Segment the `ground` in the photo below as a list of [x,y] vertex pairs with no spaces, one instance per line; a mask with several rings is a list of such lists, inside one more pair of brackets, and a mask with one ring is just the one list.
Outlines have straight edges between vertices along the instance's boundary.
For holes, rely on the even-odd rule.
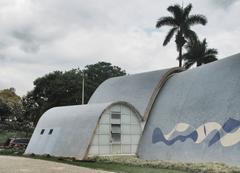
[[[80,172],[86,173],[90,172],[91,173],[100,173],[105,172],[99,170],[104,170],[113,172],[130,173],[184,173],[186,172],[177,171],[169,169],[163,169],[147,167],[142,167],[138,165],[125,165],[117,163],[93,162],[82,162],[62,159],[51,157],[36,157],[38,156],[27,158],[22,156],[25,150],[13,149],[5,149],[2,147],[0,147],[0,173],[41,173],[39,172],[50,173],[76,173],[74,172],[82,173]],[[0,145],[4,143],[8,138],[15,137],[25,137],[26,134],[22,132],[8,131],[0,131]],[[82,168],[86,166],[88,168]]]
[[[73,163],[65,161],[55,160],[55,158],[44,158],[50,160],[50,161],[38,159],[37,160],[37,156],[36,159],[27,158],[23,157],[7,156],[1,156],[0,154],[0,173],[43,173],[41,172],[48,173],[111,173],[107,171],[122,173],[186,173],[184,172],[164,169],[150,168],[145,168],[137,166],[130,166],[118,164],[110,163],[87,162],[75,162],[74,161],[75,165],[72,165]],[[60,163],[60,162],[64,162],[65,163]],[[102,171],[102,170],[106,170],[106,171]],[[64,164],[67,163],[69,164]]]
[[0,172],[7,173],[43,173],[41,172],[48,173],[108,173],[105,171],[92,169],[81,167],[66,164],[48,161],[19,157],[7,156],[0,156]]

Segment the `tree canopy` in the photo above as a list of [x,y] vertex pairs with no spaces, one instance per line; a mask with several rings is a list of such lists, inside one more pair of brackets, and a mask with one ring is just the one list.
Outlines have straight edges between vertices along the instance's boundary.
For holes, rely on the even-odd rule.
[[5,89],[0,91],[0,129],[9,128],[13,129],[17,129],[21,127],[20,126],[22,127],[22,125],[19,125],[20,119],[22,119],[22,115],[24,114],[24,109],[22,104],[21,97],[16,94],[14,88],[9,88],[11,89]]
[[0,121],[2,122],[6,122],[4,121],[8,120],[12,121],[14,118],[15,120],[20,113],[21,115],[21,113],[23,109],[21,99],[21,97],[16,94],[14,88],[9,88],[11,89],[5,89],[0,91]]
[[23,104],[26,111],[25,115],[29,118],[36,124],[41,115],[47,110],[53,107],[60,106],[75,105],[82,104],[82,80],[84,75],[85,83],[85,102],[86,104],[93,93],[100,84],[107,79],[112,77],[121,76],[127,73],[119,67],[114,66],[110,63],[104,62],[98,62],[98,63],[90,65],[85,66],[84,70],[77,69],[73,69],[65,72],[59,71],[55,71],[48,74],[42,77],[37,78],[34,82],[34,89],[27,94],[27,95],[23,97]]
[[84,70],[83,70],[86,81],[85,90],[85,103],[87,103],[93,93],[100,84],[107,79],[114,77],[126,75],[126,72],[119,67],[117,66],[112,66],[111,63],[103,62],[98,62],[98,63],[90,65],[87,65]]

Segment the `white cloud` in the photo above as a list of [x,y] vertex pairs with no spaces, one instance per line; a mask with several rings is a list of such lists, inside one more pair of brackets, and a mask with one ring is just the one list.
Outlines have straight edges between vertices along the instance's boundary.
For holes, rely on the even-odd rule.
[[[166,0],[159,1],[151,0],[132,0],[128,1],[116,0],[100,0],[102,1],[90,0],[87,1],[81,0],[0,0],[0,62],[1,66],[0,75],[0,88],[15,87],[21,96],[33,88],[32,83],[34,79],[54,70],[66,70],[79,67],[82,68],[86,65],[100,61],[107,61],[126,69],[127,73],[132,73],[153,70],[170,67],[179,65],[176,59],[177,54],[174,42],[174,39],[167,47],[162,47],[162,42],[168,29],[163,27],[160,31],[155,29],[155,23],[158,18],[168,14],[166,9],[170,3]],[[240,25],[240,21],[238,20],[240,4],[239,0],[223,0],[219,1],[213,0],[209,1],[205,0],[201,1],[193,0],[193,13],[200,13],[207,16],[209,21],[206,27],[199,26],[193,27],[202,38],[206,37],[210,47],[219,49],[219,57],[230,55],[238,52],[240,47],[239,43]],[[188,4],[191,0],[185,0],[184,5]],[[182,3],[182,0],[176,0],[177,3]]]

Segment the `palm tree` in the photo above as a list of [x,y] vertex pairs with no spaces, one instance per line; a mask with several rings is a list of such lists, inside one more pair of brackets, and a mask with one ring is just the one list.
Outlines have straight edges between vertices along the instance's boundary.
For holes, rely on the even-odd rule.
[[197,38],[196,33],[190,29],[190,27],[196,24],[200,24],[204,25],[207,23],[207,19],[205,16],[197,14],[193,15],[189,15],[192,8],[192,4],[190,4],[184,8],[177,4],[176,5],[170,6],[166,9],[174,16],[168,16],[162,17],[157,21],[156,26],[157,28],[161,28],[163,26],[170,26],[172,27],[169,31],[163,43],[163,46],[166,46],[169,42],[175,33],[175,40],[177,48],[177,50],[179,53],[179,67],[183,66],[182,65],[182,49],[187,40],[192,40],[196,38]]
[[201,41],[197,39],[194,41],[190,41],[185,47],[187,51],[186,53],[182,55],[183,60],[185,61],[184,66],[187,70],[189,68],[196,63],[198,65],[196,66],[201,66],[202,64],[206,64],[217,60],[216,56],[218,53],[219,52],[215,49],[208,49],[207,46],[207,42],[205,38],[203,41]]

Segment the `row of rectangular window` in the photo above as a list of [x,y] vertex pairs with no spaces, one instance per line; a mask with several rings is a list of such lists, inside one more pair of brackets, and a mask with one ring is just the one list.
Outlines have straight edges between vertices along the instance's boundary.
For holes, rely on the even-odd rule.
[[104,116],[102,116],[100,123],[117,123],[117,124],[121,123],[134,124],[138,124],[139,122],[138,117],[137,119],[136,115],[130,115],[132,116],[126,115],[122,115],[114,113],[112,114],[104,114]]
[[93,138],[92,145],[109,145],[113,143],[130,144],[138,144],[139,142],[140,135],[121,135],[120,137],[120,134],[111,134],[111,136],[107,135],[98,135]]
[[[51,135],[53,133],[53,129],[50,129],[48,133],[48,135]],[[40,135],[43,135],[45,131],[45,129],[42,129],[40,133]]]
[[[112,148],[116,146],[111,146],[107,145],[109,146],[92,146],[90,149],[89,153],[90,155],[103,154],[113,154],[114,150],[114,149]],[[137,147],[139,145],[121,145],[121,149],[120,153],[123,154],[132,154],[136,153]]]
[[96,131],[96,134],[108,134],[112,132],[113,133],[130,134],[141,134],[141,129],[140,125],[123,125],[117,124],[119,125],[113,124],[111,126],[107,125],[99,125]]

